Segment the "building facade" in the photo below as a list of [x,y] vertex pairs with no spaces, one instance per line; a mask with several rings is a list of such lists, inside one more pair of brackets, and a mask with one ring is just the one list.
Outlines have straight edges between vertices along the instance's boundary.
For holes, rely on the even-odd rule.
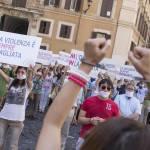
[[84,50],[84,42],[89,38],[104,37],[108,39],[111,39],[112,43],[111,52],[107,54],[107,57],[112,58],[120,63],[124,64],[128,60],[127,57],[128,51],[132,50],[135,45],[143,45],[148,47],[150,42],[150,0],[84,0],[20,0],[0,0],[1,30],[18,33],[25,34],[33,35],[37,36],[42,37],[42,44],[40,48],[52,50],[55,54],[62,50],[68,52],[72,49]]

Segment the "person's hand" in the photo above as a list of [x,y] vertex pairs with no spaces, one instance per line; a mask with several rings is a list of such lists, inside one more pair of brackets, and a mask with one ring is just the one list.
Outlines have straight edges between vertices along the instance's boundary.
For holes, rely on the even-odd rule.
[[135,67],[139,73],[141,73],[143,75],[144,79],[150,81],[150,49],[140,47],[136,47],[134,50],[134,51],[129,52],[129,59]]
[[103,119],[99,117],[94,117],[90,119],[90,123],[95,126],[102,122],[104,122],[104,119]]
[[[86,43],[85,41],[84,52],[84,56],[85,60],[94,65],[98,64],[106,55],[107,53],[110,49],[110,40],[106,40],[105,38],[98,38],[96,39],[89,39]],[[94,67],[90,66],[87,66],[89,65],[83,64],[81,62],[80,69],[83,71],[87,73],[89,73],[92,69]]]
[[110,49],[110,40],[106,40],[105,38],[98,38],[96,39],[89,39],[86,43],[85,41],[84,51],[84,55],[85,59],[89,61],[91,63],[96,65],[97,64],[104,58],[106,54]]

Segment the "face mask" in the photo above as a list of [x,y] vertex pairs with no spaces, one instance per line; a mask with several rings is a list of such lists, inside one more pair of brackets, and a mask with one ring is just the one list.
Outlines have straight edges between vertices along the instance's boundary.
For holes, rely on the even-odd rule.
[[100,97],[104,98],[108,98],[110,94],[110,92],[100,91],[99,94]]
[[26,75],[23,75],[17,74],[17,79],[22,80],[26,79]]
[[132,96],[133,98],[134,93],[135,92],[126,91],[126,96],[131,98]]

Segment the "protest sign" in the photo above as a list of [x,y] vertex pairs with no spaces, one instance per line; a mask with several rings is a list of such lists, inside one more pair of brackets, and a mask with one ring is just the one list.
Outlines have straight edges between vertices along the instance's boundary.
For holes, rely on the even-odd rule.
[[55,65],[56,61],[59,65],[59,58],[60,58],[59,54],[52,54],[52,59],[51,64],[54,65]]
[[69,64],[69,62],[70,54],[69,54],[65,52],[59,52],[59,62],[60,64],[68,66]]
[[13,65],[23,66],[28,67],[31,63],[31,65],[35,65],[35,64],[37,57],[38,53],[41,43],[41,38],[32,36],[18,34],[6,32],[0,31],[0,63],[5,63]]
[[52,60],[52,51],[44,50],[40,49],[38,53],[38,56],[36,62],[40,63],[44,65],[50,65]]
[[123,65],[124,66],[120,66],[120,70],[119,74],[121,75],[130,77],[135,78],[140,78],[138,79],[142,78],[142,75],[139,74],[133,66]]
[[74,50],[71,50],[71,52],[69,60],[69,66],[74,68],[78,68],[80,66],[81,60],[82,59],[84,55],[83,51],[76,50],[72,49]]

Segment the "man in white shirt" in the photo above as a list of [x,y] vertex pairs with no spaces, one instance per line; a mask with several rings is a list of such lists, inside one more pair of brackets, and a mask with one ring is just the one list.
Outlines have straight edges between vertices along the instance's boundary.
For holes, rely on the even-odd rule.
[[120,110],[121,116],[129,118],[136,120],[138,120],[140,115],[141,115],[141,110],[140,101],[135,97],[134,96],[135,87],[134,86],[132,83],[128,83],[126,87],[126,93],[121,95],[118,95],[115,100],[115,101],[118,106]]

